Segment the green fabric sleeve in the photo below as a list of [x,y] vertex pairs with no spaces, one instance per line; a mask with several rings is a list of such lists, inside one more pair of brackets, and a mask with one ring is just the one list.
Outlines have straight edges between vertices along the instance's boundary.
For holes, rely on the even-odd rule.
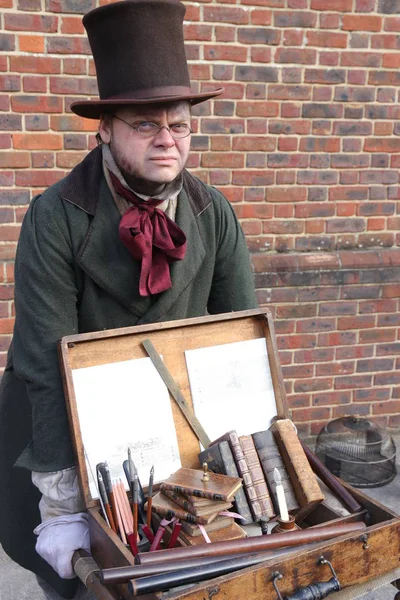
[[33,430],[32,441],[15,464],[37,471],[52,471],[64,469],[74,464],[56,344],[61,337],[78,332],[77,305],[77,291],[69,231],[63,213],[63,206],[57,197],[46,200],[45,196],[39,196],[32,201],[22,225],[15,266],[15,294],[16,316],[13,344],[13,366],[16,376],[24,381],[32,408]]
[[210,314],[250,309],[258,307],[255,293],[253,272],[249,253],[244,234],[232,207],[226,198],[215,188],[211,188],[214,202],[214,208],[216,215],[216,238],[217,248],[212,286],[208,304],[208,310]]

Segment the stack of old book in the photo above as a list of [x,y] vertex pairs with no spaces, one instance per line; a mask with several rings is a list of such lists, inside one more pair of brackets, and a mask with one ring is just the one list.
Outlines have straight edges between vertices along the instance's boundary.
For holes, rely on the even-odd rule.
[[228,511],[232,506],[235,494],[241,487],[242,483],[241,478],[208,472],[206,468],[200,470],[185,468],[181,468],[167,479],[160,486],[160,490],[152,499],[152,510],[159,522],[161,517],[169,520],[175,517],[180,520],[182,526],[180,536],[181,543],[188,545],[195,545],[203,543],[208,536],[210,541],[219,541],[246,537],[246,533],[235,521]]
[[321,502],[324,497],[319,487],[291,421],[287,419],[275,421],[270,429],[247,435],[238,436],[237,431],[231,430],[211,443],[209,447],[199,454],[200,463],[206,461],[211,471],[232,476],[240,476],[243,480],[243,489],[239,489],[235,496],[235,510],[243,517],[242,524],[272,519],[279,514],[279,508],[274,477],[274,468],[278,469],[284,491],[288,512],[293,515],[306,514],[317,504]]

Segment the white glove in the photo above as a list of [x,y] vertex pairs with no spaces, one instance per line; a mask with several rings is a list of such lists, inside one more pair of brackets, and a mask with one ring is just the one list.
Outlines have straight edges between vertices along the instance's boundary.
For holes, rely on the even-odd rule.
[[35,528],[34,532],[38,537],[36,545],[36,551],[44,560],[48,562],[61,578],[67,579],[71,579],[76,576],[72,567],[72,558],[74,551],[81,548],[90,551],[90,541],[88,523],[88,517],[86,513],[77,513],[73,514],[59,516],[46,521]]

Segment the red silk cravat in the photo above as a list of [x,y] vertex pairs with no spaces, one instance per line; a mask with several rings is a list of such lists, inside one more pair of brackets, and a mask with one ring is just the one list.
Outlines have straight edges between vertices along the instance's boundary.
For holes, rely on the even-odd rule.
[[141,261],[141,268],[139,284],[139,292],[142,297],[163,292],[172,286],[169,267],[170,262],[183,259],[186,251],[186,237],[184,232],[161,210],[155,207],[163,200],[153,200],[143,201],[132,192],[124,187],[116,176],[110,171],[110,175],[115,191],[129,201],[133,205],[124,213],[119,226],[119,234],[122,241],[134,258]]

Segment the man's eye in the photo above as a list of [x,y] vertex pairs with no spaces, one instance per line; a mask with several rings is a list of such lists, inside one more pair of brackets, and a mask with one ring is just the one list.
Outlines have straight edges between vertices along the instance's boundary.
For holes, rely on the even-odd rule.
[[154,130],[158,129],[158,127],[155,123],[149,122],[142,122],[137,126],[139,127],[141,131],[146,132],[154,131]]
[[179,124],[175,124],[170,127],[171,130],[177,133],[180,133],[185,132],[189,129],[188,126],[188,125],[181,123]]

